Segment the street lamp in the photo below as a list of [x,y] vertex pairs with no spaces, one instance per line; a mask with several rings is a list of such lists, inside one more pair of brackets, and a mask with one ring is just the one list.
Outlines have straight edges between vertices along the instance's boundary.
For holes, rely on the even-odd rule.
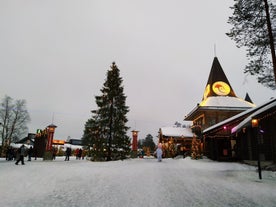
[[260,142],[259,138],[260,140],[259,131],[259,120],[257,119],[252,119],[251,122],[252,127],[254,130],[254,134],[256,135],[257,141],[257,156],[258,160],[257,163],[258,167],[259,179],[262,179],[261,167],[260,160]]
[[55,129],[56,127],[58,127],[53,124],[52,124],[48,126],[47,127],[46,132],[47,130],[47,135],[46,139],[47,139],[45,152],[44,156],[44,160],[52,160],[53,156],[52,158],[52,148],[53,140]]
[[132,144],[133,157],[135,157],[136,159],[137,155],[138,143],[138,132],[140,132],[136,130],[132,130],[132,135],[133,139]]

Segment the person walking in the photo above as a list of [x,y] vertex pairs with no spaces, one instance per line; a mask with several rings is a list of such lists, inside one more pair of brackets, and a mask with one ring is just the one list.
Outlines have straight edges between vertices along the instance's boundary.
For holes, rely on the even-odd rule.
[[159,142],[158,147],[156,151],[156,155],[157,155],[158,162],[161,162],[162,160],[162,152],[163,154],[162,149],[162,144],[160,143]]
[[78,152],[78,156],[77,154],[79,160],[81,160],[83,150],[80,148]]
[[56,158],[56,155],[58,150],[56,150],[58,149],[54,147],[52,148],[53,160],[57,159]]
[[65,154],[66,155],[65,160],[65,161],[69,161],[71,154],[71,148],[67,147]]
[[18,165],[18,164],[21,160],[21,164],[24,165],[25,163],[24,162],[24,158],[26,150],[25,145],[24,147],[24,143],[18,150],[19,158],[16,162],[15,164]]
[[7,149],[6,154],[6,160],[9,161],[13,159],[13,151],[12,147],[9,146]]
[[78,147],[75,151],[76,159],[79,159],[79,149]]
[[28,150],[28,161],[31,161],[31,159],[33,152],[33,147],[31,146]]

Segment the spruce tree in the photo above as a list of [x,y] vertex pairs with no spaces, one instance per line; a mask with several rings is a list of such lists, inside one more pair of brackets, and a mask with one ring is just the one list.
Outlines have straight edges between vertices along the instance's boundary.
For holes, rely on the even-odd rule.
[[149,148],[152,153],[155,149],[156,147],[156,146],[153,140],[153,136],[150,134],[149,133],[143,141],[143,147],[145,147]]
[[92,112],[93,114],[92,119],[88,120],[85,126],[83,140],[87,140],[93,147],[94,156],[98,159],[101,157],[107,160],[125,159],[129,155],[130,151],[130,139],[127,135],[127,130],[130,128],[126,126],[128,120],[126,115],[129,111],[129,107],[126,104],[126,97],[124,93],[124,89],[122,85],[123,80],[120,76],[120,72],[114,61],[111,66],[110,70],[107,71],[107,77],[105,81],[101,90],[101,95],[95,97],[98,109]]
[[[82,141],[85,146],[88,146],[89,150],[88,155],[95,161],[100,161],[104,159],[104,151],[105,145],[104,147],[105,141],[100,136],[100,131],[101,129],[98,123],[97,116],[94,115],[86,122],[85,127],[84,134],[82,138]],[[95,113],[93,110],[92,113]]]

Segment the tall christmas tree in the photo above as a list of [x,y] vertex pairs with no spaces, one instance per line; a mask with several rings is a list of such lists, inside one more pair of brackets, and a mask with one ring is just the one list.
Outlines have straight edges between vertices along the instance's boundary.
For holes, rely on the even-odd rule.
[[107,77],[105,81],[101,90],[102,95],[95,97],[98,108],[97,110],[92,111],[93,114],[91,119],[86,122],[85,127],[83,138],[84,142],[88,142],[92,147],[94,155],[98,158],[106,158],[108,160],[125,159],[130,152],[130,139],[127,135],[127,130],[130,128],[126,126],[127,120],[126,114],[129,112],[129,108],[126,104],[126,97],[124,94],[124,89],[122,85],[122,79],[120,76],[120,72],[114,61],[111,66],[111,69],[107,71]]

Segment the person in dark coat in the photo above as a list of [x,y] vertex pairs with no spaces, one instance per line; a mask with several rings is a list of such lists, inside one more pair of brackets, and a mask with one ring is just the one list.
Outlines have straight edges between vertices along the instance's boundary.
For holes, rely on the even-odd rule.
[[6,160],[9,161],[13,159],[13,151],[12,147],[9,146],[7,149],[6,154]]
[[33,147],[31,146],[28,150],[28,161],[31,161],[31,159],[33,152]]
[[80,160],[82,156],[82,152],[83,152],[81,148],[80,148],[78,152],[78,156],[77,154],[79,160]]
[[52,152],[53,156],[53,160],[55,160],[57,152],[57,150],[54,146],[52,149],[53,154]]
[[65,155],[66,153],[65,161],[69,161],[71,154],[71,148],[68,147],[66,150]]
[[18,164],[21,160],[21,164],[24,165],[24,158],[26,150],[26,146],[25,148],[24,143],[18,150],[19,158],[16,162],[15,164],[18,165]]

